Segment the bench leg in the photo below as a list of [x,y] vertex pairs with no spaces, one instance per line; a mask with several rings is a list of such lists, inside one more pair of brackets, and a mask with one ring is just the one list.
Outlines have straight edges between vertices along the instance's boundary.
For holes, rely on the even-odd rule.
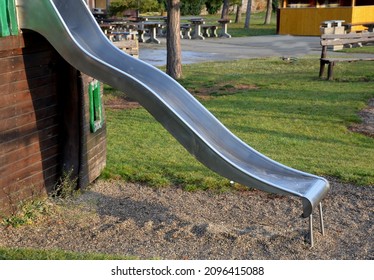
[[185,28],[181,30],[181,38],[184,39],[191,39],[191,28]]
[[191,33],[191,29],[190,27],[187,31],[186,29],[186,36],[185,34],[186,37],[184,38],[188,39],[192,39]]
[[144,35],[144,30],[138,30],[138,41],[142,43],[145,42]]
[[201,25],[197,24],[195,24],[194,27],[194,32],[192,36],[192,39],[199,39],[204,40],[205,38],[205,37],[201,35]]
[[328,75],[327,79],[329,80],[333,80],[333,68],[335,65],[335,63],[334,62],[330,62],[328,66]]
[[217,27],[216,26],[212,26],[214,27],[211,27],[211,37],[218,37],[217,31]]
[[227,38],[231,38],[231,35],[227,33],[227,25],[226,23],[222,23],[221,26],[220,38],[221,37]]
[[156,28],[154,27],[155,28],[151,28],[150,33],[150,38],[145,42],[148,43],[153,43],[160,44],[160,42],[157,38],[156,33],[157,35],[156,30]]
[[320,63],[320,67],[319,76],[321,78],[323,76],[325,68],[325,62],[321,61]]
[[207,27],[202,27],[203,30],[202,35],[205,37],[210,37],[209,32],[208,33],[209,28]]

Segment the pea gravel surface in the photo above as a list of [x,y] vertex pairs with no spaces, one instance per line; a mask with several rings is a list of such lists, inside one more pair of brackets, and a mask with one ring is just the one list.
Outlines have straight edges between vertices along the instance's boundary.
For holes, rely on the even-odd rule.
[[261,259],[324,259],[354,260],[373,259],[373,187],[353,186],[330,178],[331,190],[323,202],[326,233],[323,237],[319,231],[318,212],[315,213],[314,232],[315,246],[311,249],[309,242],[308,219],[301,218],[302,205],[298,198],[273,195],[255,190],[236,191],[224,193],[216,193],[208,191],[187,192],[178,187],[156,188],[119,181],[97,181],[77,198],[52,206],[53,211],[35,223],[15,228],[11,227],[0,227],[0,246],[7,247],[58,249],[79,252],[95,252],[130,256],[141,259]]

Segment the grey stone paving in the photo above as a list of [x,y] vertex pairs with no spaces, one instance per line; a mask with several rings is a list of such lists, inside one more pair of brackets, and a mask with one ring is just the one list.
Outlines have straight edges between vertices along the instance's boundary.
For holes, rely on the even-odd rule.
[[[299,36],[277,35],[271,35],[267,36],[259,36],[232,38],[208,38],[204,40],[189,40],[181,39],[182,49],[182,64],[194,63],[204,61],[216,61],[233,60],[249,58],[278,56],[281,57],[299,57],[304,55],[313,54],[320,55],[321,49],[318,36]],[[140,43],[140,59],[157,66],[166,65],[166,42],[165,38],[161,38],[161,44]]]

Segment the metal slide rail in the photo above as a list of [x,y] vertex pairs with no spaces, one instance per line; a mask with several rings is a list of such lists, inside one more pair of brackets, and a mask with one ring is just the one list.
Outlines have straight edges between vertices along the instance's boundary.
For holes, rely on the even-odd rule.
[[301,198],[303,206],[303,217],[311,217],[314,208],[319,206],[321,201],[327,194],[329,187],[328,181],[324,178],[296,170],[274,161],[255,150],[234,135],[188,92],[178,83],[163,72],[152,66],[126,54],[113,45],[103,34],[83,0],[16,0],[20,26],[21,28],[34,30],[44,36],[69,63],[81,71],[124,92],[136,100],[150,113],[193,155],[206,166],[221,175],[233,181],[271,193],[296,196]]

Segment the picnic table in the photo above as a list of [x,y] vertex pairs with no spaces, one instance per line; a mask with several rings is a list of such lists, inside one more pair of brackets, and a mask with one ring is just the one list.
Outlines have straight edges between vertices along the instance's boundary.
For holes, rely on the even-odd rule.
[[[148,29],[150,34],[150,38],[149,39],[145,41],[147,43],[153,43],[160,44],[160,40],[157,39],[157,28],[159,28],[161,27],[161,23],[159,22],[152,22],[144,21],[146,22],[142,22],[141,25],[143,28],[143,32],[141,32],[142,40],[141,42],[144,42],[144,34],[144,29]],[[140,35],[139,38],[140,40]]]
[[231,20],[229,19],[221,19],[217,21],[219,22],[221,26],[221,30],[219,34],[220,37],[229,38],[231,38],[231,36],[227,31],[227,27],[228,23],[231,23]]
[[205,25],[205,20],[202,18],[193,18],[188,20],[192,23],[191,24],[193,29],[193,33],[191,38],[194,39],[199,39],[203,40],[205,39],[203,35],[201,33],[201,27],[204,23]]
[[352,31],[352,27],[357,26],[363,26],[369,29],[366,31],[373,32],[374,30],[374,22],[360,22],[358,23],[344,23],[343,26],[344,26],[347,33],[350,33]]
[[120,41],[123,39],[127,40],[130,39],[136,40],[136,33],[130,29],[129,29],[121,23],[121,25],[114,23],[109,23],[111,24],[105,23],[101,23],[103,24],[99,24],[99,25],[103,32],[109,40],[113,42],[116,41]]
[[113,41],[113,39],[114,35],[111,34],[111,30],[112,31],[114,26],[112,24],[108,23],[100,23],[99,25],[103,32],[109,40]]
[[113,29],[114,26],[112,24],[108,23],[100,23],[99,25],[103,32],[105,33],[109,32],[107,31]]

